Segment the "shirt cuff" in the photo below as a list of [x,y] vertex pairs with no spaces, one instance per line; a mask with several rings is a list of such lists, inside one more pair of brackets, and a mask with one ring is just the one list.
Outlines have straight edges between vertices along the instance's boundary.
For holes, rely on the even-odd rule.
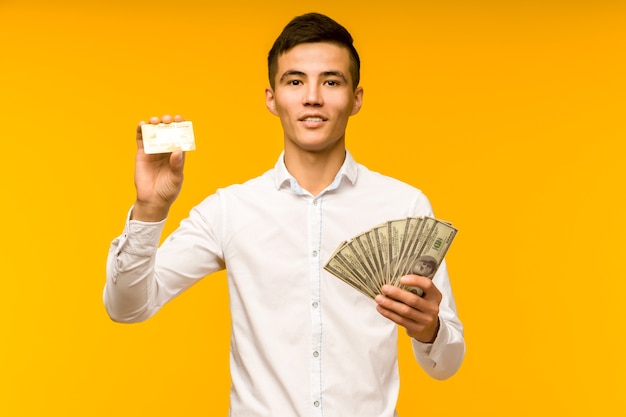
[[413,338],[411,339],[413,346],[414,352],[419,355],[430,359],[437,362],[438,357],[438,353],[441,352],[446,345],[449,337],[449,333],[448,328],[443,320],[439,317],[440,323],[439,329],[435,340],[431,343],[427,343],[421,342]]
[[117,255],[123,252],[142,257],[151,256],[157,250],[163,228],[167,219],[164,219],[158,222],[147,222],[136,220],[131,220],[130,218],[134,205],[128,212],[123,233],[119,239],[117,247]]

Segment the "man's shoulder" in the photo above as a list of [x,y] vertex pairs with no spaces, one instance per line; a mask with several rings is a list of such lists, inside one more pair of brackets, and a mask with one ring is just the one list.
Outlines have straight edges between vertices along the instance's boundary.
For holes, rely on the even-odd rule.
[[365,202],[377,210],[384,206],[385,216],[391,217],[396,216],[399,218],[400,216],[432,215],[432,208],[429,200],[422,190],[411,184],[398,178],[375,171],[359,164],[358,167],[358,174],[353,185],[345,195],[349,199]]
[[365,185],[371,186],[374,185],[380,187],[389,187],[390,190],[396,190],[402,192],[423,194],[421,190],[416,186],[395,177],[376,171],[370,169],[359,163],[357,164],[358,170],[358,181]]
[[219,187],[212,193],[206,196],[196,207],[203,211],[224,210],[226,206],[231,206],[235,202],[243,202],[244,206],[266,198],[271,192],[272,188],[275,188],[275,180],[272,172],[273,168],[258,176],[250,178],[241,182]]
[[223,194],[256,193],[266,190],[275,186],[275,169],[272,168],[257,176],[250,178],[242,182],[232,184],[222,187],[217,190],[216,194]]

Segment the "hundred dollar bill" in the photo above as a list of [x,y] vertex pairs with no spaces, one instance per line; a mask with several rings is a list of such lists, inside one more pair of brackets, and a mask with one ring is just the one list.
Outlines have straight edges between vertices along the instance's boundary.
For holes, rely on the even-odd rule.
[[193,128],[191,121],[153,124],[146,123],[141,126],[144,152],[148,154],[167,153],[179,150],[186,151],[195,150],[195,142]]
[[373,297],[375,296],[372,292],[369,287],[360,280],[355,277],[348,271],[344,267],[338,260],[339,259],[334,258],[326,264],[324,268],[345,283],[351,286],[356,289],[360,292],[369,297]]
[[417,233],[413,236],[408,245],[405,255],[399,264],[394,274],[392,284],[398,286],[400,285],[400,278],[405,275],[411,273],[411,263],[415,256],[420,253],[426,240],[431,232],[433,226],[437,223],[436,219],[429,217],[421,217],[420,222],[419,229],[417,229]]
[[407,235],[408,227],[410,221],[409,217],[404,219],[399,219],[388,222],[390,233],[390,258],[388,272],[389,274],[386,281],[388,283],[396,285],[396,279],[398,267],[403,261],[401,258],[405,237]]
[[377,280],[378,269],[376,260],[368,241],[366,232],[356,236],[348,242],[348,246],[360,264],[367,275],[367,280],[368,284],[376,294],[378,289],[375,284]]
[[370,233],[375,249],[375,254],[379,261],[380,269],[377,275],[376,287],[380,288],[388,281],[389,271],[388,273],[390,258],[389,233],[389,224],[386,222],[373,228]]
[[323,268],[347,284],[358,290],[365,295],[371,298],[374,298],[376,294],[369,284],[367,277],[363,274],[361,269],[357,267],[351,262],[347,260],[341,253],[336,251]]
[[[424,217],[412,217],[405,219],[407,220],[405,232],[402,240],[400,244],[400,251],[398,257],[398,264],[394,265],[394,269],[391,274],[392,278],[397,279],[402,272],[402,269],[410,255],[415,250],[414,246],[419,240],[421,229],[424,223]],[[393,281],[389,283],[396,284]]]
[[372,273],[368,266],[364,255],[358,251],[358,249],[355,245],[353,240],[349,240],[335,256],[346,265],[346,268],[366,286],[371,289]]
[[371,258],[371,262],[373,266],[374,272],[372,278],[372,286],[378,289],[382,287],[382,279],[384,272],[384,262],[381,257],[380,248],[378,244],[378,240],[374,229],[373,229],[361,234],[358,238]]
[[[410,265],[408,273],[419,275],[432,279],[440,266],[457,232],[456,228],[452,227],[449,223],[436,221],[424,243],[420,251],[411,258],[409,265]],[[419,287],[404,287],[414,293],[421,296],[423,292]]]

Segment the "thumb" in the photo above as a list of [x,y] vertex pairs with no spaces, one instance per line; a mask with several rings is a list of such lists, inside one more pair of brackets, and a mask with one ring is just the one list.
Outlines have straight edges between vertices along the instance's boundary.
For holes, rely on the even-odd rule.
[[170,156],[170,165],[173,171],[176,172],[181,172],[183,168],[184,164],[184,152],[182,151],[174,151]]

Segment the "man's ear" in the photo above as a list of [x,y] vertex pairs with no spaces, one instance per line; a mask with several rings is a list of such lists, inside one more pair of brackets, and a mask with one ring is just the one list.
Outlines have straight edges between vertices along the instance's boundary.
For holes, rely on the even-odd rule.
[[353,108],[351,114],[351,115],[355,115],[359,112],[362,105],[364,91],[362,87],[358,86],[354,92],[354,99]]
[[276,109],[275,99],[273,90],[270,86],[265,89],[266,102],[266,106],[271,113],[278,116]]

